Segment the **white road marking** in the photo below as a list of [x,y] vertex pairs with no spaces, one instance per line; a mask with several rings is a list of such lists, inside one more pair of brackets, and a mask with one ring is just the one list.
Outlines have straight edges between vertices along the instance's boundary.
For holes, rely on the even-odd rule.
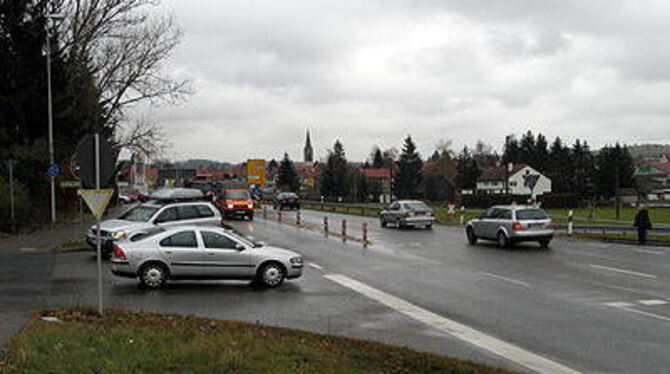
[[319,265],[314,263],[309,262],[311,263],[308,263],[308,267],[309,266],[316,269],[320,270],[324,270],[322,269],[324,268]]
[[491,273],[480,271],[479,273],[483,275],[501,280],[511,283],[523,286],[528,288],[532,287],[530,283],[502,276]]
[[666,322],[670,322],[670,318],[660,315],[643,311],[637,310],[632,308],[634,304],[623,302],[614,302],[610,303],[606,303],[605,305],[612,307],[632,313],[637,314],[656,319]]
[[648,278],[652,279],[656,279],[659,278],[655,275],[640,272],[623,269],[606,266],[592,264],[588,266],[595,269],[605,270],[631,275]]
[[665,305],[669,303],[669,302],[665,300],[655,299],[646,299],[644,300],[638,300],[638,303],[642,304],[646,306],[652,306]]
[[658,255],[667,253],[664,251],[654,250],[642,249],[632,248],[631,250],[636,252],[650,254]]
[[468,326],[441,316],[413,304],[340,274],[328,274],[323,277],[357,292],[410,317],[451,335],[459,339],[488,351],[503,358],[540,373],[550,373],[579,374],[580,372],[512,344],[483,333]]

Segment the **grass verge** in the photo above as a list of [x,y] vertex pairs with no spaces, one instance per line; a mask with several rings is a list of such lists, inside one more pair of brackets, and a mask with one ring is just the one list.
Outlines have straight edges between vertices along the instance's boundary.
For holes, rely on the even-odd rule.
[[10,341],[7,352],[0,360],[0,374],[31,373],[251,373],[437,373],[511,373],[504,370],[481,365],[471,362],[438,356],[361,340],[315,334],[301,331],[236,322],[219,321],[179,315],[165,315],[118,311],[108,311],[104,317],[99,317],[91,310],[57,310],[47,313],[59,319],[61,323],[45,322],[37,317]]
[[54,252],[66,252],[85,251],[89,250],[88,246],[83,238],[73,238],[66,242],[56,245],[53,249]]

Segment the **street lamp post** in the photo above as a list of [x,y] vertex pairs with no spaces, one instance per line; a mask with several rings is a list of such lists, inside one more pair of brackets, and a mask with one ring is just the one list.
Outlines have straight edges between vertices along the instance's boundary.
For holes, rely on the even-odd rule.
[[[45,25],[46,37],[46,59],[47,81],[48,117],[48,137],[50,164],[50,168],[55,162],[54,156],[53,133],[53,114],[51,78],[51,52],[49,24]],[[52,223],[56,223],[56,206],[55,183],[55,175],[50,172],[51,211],[51,219]],[[65,17],[61,14],[47,14],[47,20],[59,20]]]

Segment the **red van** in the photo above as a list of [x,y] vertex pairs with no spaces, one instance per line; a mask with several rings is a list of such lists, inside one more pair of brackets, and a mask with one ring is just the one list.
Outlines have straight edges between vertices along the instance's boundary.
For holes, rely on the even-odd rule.
[[242,218],[246,217],[250,220],[253,220],[254,212],[254,203],[250,193],[248,190],[238,189],[228,189],[223,190],[222,194],[218,200],[217,205],[221,211],[225,218],[238,217]]

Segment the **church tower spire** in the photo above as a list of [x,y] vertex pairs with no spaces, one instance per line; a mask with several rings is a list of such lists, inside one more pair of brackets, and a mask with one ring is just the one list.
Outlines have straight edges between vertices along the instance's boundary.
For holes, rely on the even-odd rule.
[[311,142],[310,134],[309,129],[307,129],[306,136],[306,140],[304,150],[304,162],[307,163],[312,163],[313,161],[313,150]]

